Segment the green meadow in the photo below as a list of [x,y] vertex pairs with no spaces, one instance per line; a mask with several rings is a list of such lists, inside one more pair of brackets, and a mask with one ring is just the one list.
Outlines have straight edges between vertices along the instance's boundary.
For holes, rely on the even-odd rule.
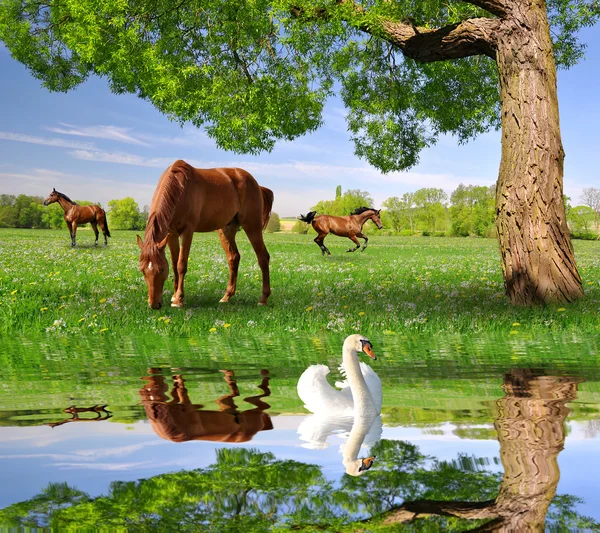
[[71,249],[67,230],[0,230],[0,334],[105,335],[157,334],[170,336],[225,335],[347,334],[359,331],[366,335],[461,334],[491,333],[519,337],[564,333],[587,334],[600,332],[600,241],[574,241],[576,256],[586,292],[585,298],[569,305],[530,309],[512,307],[505,298],[497,242],[492,239],[414,237],[372,237],[365,252],[346,253],[350,240],[329,236],[326,242],[333,255],[324,258],[310,236],[281,233],[264,235],[271,258],[272,295],[266,308],[257,306],[261,288],[260,271],[253,251],[242,231],[238,238],[241,256],[237,293],[228,304],[219,304],[228,280],[228,266],[216,234],[195,234],[186,280],[186,307],[179,309],[168,306],[172,291],[172,275],[167,281],[161,311],[148,309],[146,285],[138,268],[139,251],[134,232],[114,231],[108,246],[93,246],[93,232],[80,229],[77,248]]

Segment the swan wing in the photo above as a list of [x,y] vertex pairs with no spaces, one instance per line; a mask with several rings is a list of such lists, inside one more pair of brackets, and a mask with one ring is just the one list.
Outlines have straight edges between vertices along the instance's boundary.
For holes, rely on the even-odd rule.
[[360,362],[361,371],[378,413],[381,412],[382,402],[382,384],[380,379],[376,372],[372,368],[372,367],[362,362]]
[[300,377],[297,386],[298,395],[304,403],[305,408],[314,413],[329,413],[334,414],[353,409],[353,405],[351,395],[349,396],[333,388],[328,382],[326,378],[330,371],[326,365],[312,365],[306,369]]

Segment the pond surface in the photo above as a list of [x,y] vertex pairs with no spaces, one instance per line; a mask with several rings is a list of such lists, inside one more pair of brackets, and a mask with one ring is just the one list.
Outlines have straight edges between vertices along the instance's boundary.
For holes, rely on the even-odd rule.
[[[75,340],[68,338],[6,341],[0,355],[0,509],[0,525],[107,525],[135,530],[232,531],[264,531],[292,525],[300,530],[338,531],[354,521],[373,518],[372,531],[386,530],[382,520],[405,522],[408,529],[472,529],[488,522],[493,530],[524,530],[528,528],[599,530],[600,518],[600,356],[597,338],[523,339],[490,338],[428,338],[388,336],[372,339],[378,359],[367,363],[379,374],[383,385],[382,417],[368,419],[315,416],[306,411],[295,389],[299,377],[310,364],[323,363],[331,367],[330,382],[338,381],[343,337],[238,338],[212,335],[196,339]],[[373,465],[358,472],[351,462],[368,467],[374,455]],[[417,514],[431,516],[409,522]]]

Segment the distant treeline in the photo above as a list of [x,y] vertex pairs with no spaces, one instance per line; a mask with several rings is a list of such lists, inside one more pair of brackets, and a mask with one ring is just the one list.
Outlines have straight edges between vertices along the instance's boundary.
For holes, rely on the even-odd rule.
[[[44,197],[38,196],[0,194],[0,228],[35,228],[58,229],[66,227],[63,216],[64,212],[58,203],[54,203],[47,206],[43,205]],[[129,198],[110,200],[106,208],[110,229],[121,229],[144,230],[148,214],[148,206],[144,206],[142,212],[133,198]],[[95,202],[81,200],[73,200],[79,205],[90,205]]]
[[[372,224],[367,223],[362,230],[369,234],[387,235],[462,236],[494,237],[496,233],[494,218],[495,214],[495,187],[468,185],[460,184],[449,196],[442,188],[423,188],[411,193],[406,193],[399,197],[390,197],[382,203],[381,217],[384,229],[380,231]],[[600,190],[592,188],[584,189],[581,199],[585,205],[572,207],[570,197],[564,197],[568,225],[574,238],[594,239],[598,238],[600,227]],[[358,207],[375,205],[369,192],[356,189],[352,189],[342,193],[342,187],[337,186],[335,200],[321,200],[310,209],[320,214],[328,214],[340,216],[348,215]],[[308,224],[298,221],[292,231],[302,233],[313,230]]]

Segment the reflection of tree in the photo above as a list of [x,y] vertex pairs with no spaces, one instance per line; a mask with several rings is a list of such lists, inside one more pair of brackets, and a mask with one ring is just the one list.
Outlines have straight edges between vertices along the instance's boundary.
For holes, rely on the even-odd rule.
[[[271,454],[248,449],[219,449],[215,463],[204,469],[165,474],[134,482],[113,482],[107,495],[92,499],[85,494],[65,486],[58,491],[51,487],[35,498],[0,510],[0,527],[49,526],[58,529],[103,527],[111,530],[252,533],[287,530],[313,531],[396,531],[400,522],[407,528],[432,531],[476,528],[480,531],[542,531],[545,519],[560,531],[578,528],[599,528],[600,524],[577,514],[574,509],[579,500],[572,496],[554,496],[559,475],[556,458],[564,444],[564,421],[568,411],[564,404],[575,398],[577,380],[536,375],[526,370],[507,374],[504,384],[506,396],[497,402],[497,429],[505,471],[500,483],[500,475],[484,471],[471,457],[462,456],[449,464],[422,455],[415,445],[400,441],[381,440],[371,451],[378,456],[374,467],[361,477],[344,476],[338,486],[326,480],[319,467],[294,461],[279,461]],[[455,517],[478,521],[462,523]],[[430,520],[413,520],[428,515]],[[368,525],[361,521],[369,517]]]
[[233,399],[240,395],[232,370],[222,371],[230,392],[216,400],[219,410],[204,410],[202,405],[192,404],[185,386],[185,381],[181,375],[175,375],[170,393],[171,399],[166,394],[168,387],[163,376],[154,369],[150,369],[150,375],[142,378],[147,382],[139,392],[148,418],[156,434],[165,439],[177,442],[193,440],[205,440],[225,442],[247,442],[259,431],[273,429],[270,417],[264,411],[271,406],[261,399],[270,395],[269,382],[269,371],[261,370],[261,382],[258,386],[264,393],[243,399],[252,405],[256,408],[240,412]]
[[503,387],[507,396],[497,401],[497,418],[495,424],[500,444],[500,451],[504,472],[496,500],[474,502],[466,501],[440,501],[424,499],[405,503],[389,512],[385,522],[391,523],[411,521],[420,516],[429,515],[449,516],[470,519],[489,520],[486,524],[480,527],[479,531],[542,531],[550,503],[554,496],[559,478],[557,455],[563,448],[565,433],[564,421],[569,411],[564,404],[575,399],[579,380],[566,377],[541,376],[525,369],[508,373],[505,377]]

